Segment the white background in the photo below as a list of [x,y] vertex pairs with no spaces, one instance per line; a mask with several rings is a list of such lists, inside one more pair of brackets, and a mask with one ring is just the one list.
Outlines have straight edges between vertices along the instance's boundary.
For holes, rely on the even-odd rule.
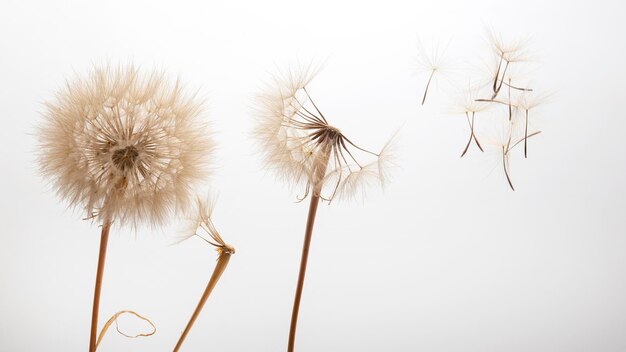
[[[206,182],[221,195],[213,218],[224,238],[238,250],[184,345],[184,351],[285,351],[307,207],[293,202],[301,190],[288,188],[263,169],[252,134],[254,98],[274,71],[297,62],[326,61],[325,68],[311,85],[315,100],[335,125],[360,144],[377,150],[399,126],[398,166],[385,192],[372,188],[364,200],[321,206],[314,234],[297,335],[297,351],[626,351],[626,174],[624,94],[626,52],[624,6],[618,1],[386,1],[378,6],[335,1],[233,2],[26,1],[4,0],[0,6],[0,270],[0,352],[86,350],[99,238],[98,225],[80,220],[82,213],[67,209],[37,172],[35,131],[46,101],[74,74],[85,74],[93,64],[133,62],[146,69],[162,68],[208,99],[208,115],[219,143],[214,177]],[[485,28],[493,28],[505,37],[530,36],[537,69],[532,72],[534,85],[556,93],[532,123],[544,132],[531,141],[528,161],[518,155],[510,162],[517,192],[509,191],[495,153],[480,154],[473,145],[467,158],[458,159],[468,135],[465,118],[450,114],[443,83],[434,86],[425,108],[418,105],[426,77],[415,69],[418,33],[425,46],[442,40],[463,65],[489,59]],[[123,229],[111,234],[102,295],[101,324],[117,310],[132,309],[151,318],[159,330],[153,337],[129,340],[111,331],[100,346],[101,351],[171,351],[215,265],[215,251],[197,238],[176,246],[168,246],[181,224],[176,223],[156,233]],[[143,327],[129,319],[122,321],[129,330]]]

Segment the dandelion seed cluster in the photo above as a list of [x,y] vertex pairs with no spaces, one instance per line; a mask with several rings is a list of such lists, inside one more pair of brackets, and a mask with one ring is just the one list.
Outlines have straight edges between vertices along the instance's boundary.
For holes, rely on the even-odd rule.
[[[337,197],[352,197],[360,193],[364,193],[367,186],[372,183],[384,183],[386,170],[390,163],[389,153],[391,140],[377,153],[365,149],[355,144],[340,130],[330,124],[307,90],[307,86],[315,76],[315,69],[300,69],[296,71],[291,70],[275,78],[266,91],[259,96],[259,106],[258,110],[259,122],[254,134],[262,145],[267,166],[273,169],[289,183],[297,185],[306,184],[304,196],[299,200],[306,198],[312,189],[314,196],[319,196],[324,200],[330,202]],[[370,161],[363,162],[364,158]]]
[[[185,236],[180,240],[185,240],[190,237],[195,235],[201,238],[206,242],[215,247],[218,254],[218,258],[226,254],[235,254],[235,248],[225,242],[217,229],[213,223],[212,219],[212,215],[215,204],[215,200],[207,195],[204,199],[198,196],[196,199],[195,210],[194,216],[188,218],[188,223],[185,232]],[[198,234],[200,228],[204,234],[208,235],[210,239]]]
[[[493,59],[487,66],[487,74],[485,79],[479,78],[472,81],[477,83],[472,84],[466,89],[455,89],[462,92],[456,100],[454,112],[464,115],[469,127],[469,136],[460,157],[465,157],[473,142],[482,153],[489,147],[497,149],[504,174],[510,188],[515,190],[510,173],[510,160],[511,152],[517,145],[523,145],[524,157],[528,157],[528,139],[542,132],[533,129],[529,119],[531,111],[546,101],[549,95],[538,93],[532,87],[527,87],[528,79],[524,73],[524,69],[530,61],[527,41],[506,41],[499,35],[490,30],[489,39]],[[417,63],[432,63],[428,66],[431,73],[426,84],[424,98],[434,74],[440,71],[440,67],[432,62],[445,61],[440,56],[436,59],[430,58],[420,44],[418,48],[419,58]],[[481,121],[481,129],[476,121],[488,113],[496,115],[497,119],[489,121],[484,121],[488,126]],[[482,131],[490,131],[492,135],[486,134],[485,139],[489,142],[481,144],[479,140]]]
[[104,222],[113,221],[120,225],[144,223],[161,225],[174,210],[187,208],[194,184],[207,176],[209,156],[213,146],[205,124],[200,120],[201,104],[193,95],[185,95],[180,82],[170,83],[162,73],[154,72],[145,75],[133,66],[121,67],[94,68],[88,77],[77,78],[58,93],[55,101],[46,103],[45,119],[40,129],[40,168],[62,197],[75,207],[84,208],[88,217]]

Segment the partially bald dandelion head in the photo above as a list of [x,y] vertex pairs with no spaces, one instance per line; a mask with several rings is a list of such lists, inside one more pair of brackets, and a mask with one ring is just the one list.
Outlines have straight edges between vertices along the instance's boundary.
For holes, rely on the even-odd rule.
[[[235,254],[235,248],[224,241],[212,220],[212,216],[215,204],[215,199],[208,196],[204,198],[197,196],[194,212],[188,219],[189,221],[183,237],[178,242],[183,241],[192,236],[197,236],[215,247],[218,254],[218,259],[225,254]],[[205,237],[207,234],[209,238]]]
[[255,136],[262,144],[266,165],[275,170],[280,176],[291,184],[306,185],[303,199],[312,191],[314,195],[330,202],[337,196],[351,196],[361,186],[374,180],[380,182],[384,180],[385,167],[389,161],[390,142],[378,153],[363,148],[349,139],[343,131],[331,124],[309,92],[308,87],[316,72],[311,69],[288,71],[288,72],[276,77],[265,92],[259,96],[258,125],[255,131]]
[[163,73],[155,72],[144,74],[133,66],[121,67],[94,68],[88,76],[74,79],[61,90],[54,101],[46,103],[45,118],[39,131],[40,145],[39,162],[42,173],[50,180],[60,196],[68,201],[71,206],[83,208],[89,217],[104,221],[113,221],[120,225],[128,223],[135,225],[143,222],[155,225],[163,223],[172,211],[186,207],[193,184],[207,176],[207,160],[214,146],[204,123],[200,121],[201,103],[193,96],[185,95],[179,82],[170,83]]

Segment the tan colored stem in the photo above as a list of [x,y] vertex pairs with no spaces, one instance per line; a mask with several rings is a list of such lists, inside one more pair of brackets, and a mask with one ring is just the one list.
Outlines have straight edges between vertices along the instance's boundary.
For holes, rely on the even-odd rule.
[[310,203],[305,232],[298,278],[290,326],[288,345],[288,352],[294,352],[295,338],[299,309],[303,288],[307,265],[308,257],[314,224],[323,184],[322,182],[326,172],[328,161],[330,157],[330,148],[328,153],[322,157],[322,161],[315,177],[316,181]]
[[227,266],[231,256],[231,254],[227,252],[222,252],[219,257],[216,265],[205,290],[199,301],[197,306],[190,319],[185,329],[181,335],[174,349],[174,352],[179,351],[185,339],[192,327],[200,313],[203,307]]
[[524,157],[527,158],[527,148],[528,130],[528,109],[526,109],[525,112],[525,127],[524,146]]
[[97,331],[100,297],[104,268],[109,232],[111,224],[111,220],[105,220],[102,226],[98,261],[96,278],[94,294],[90,335],[89,352],[95,352],[97,345]]
[[507,150],[506,152],[503,145],[502,150],[502,156],[503,168],[509,185],[512,190],[515,191],[513,184],[508,171],[508,159]]

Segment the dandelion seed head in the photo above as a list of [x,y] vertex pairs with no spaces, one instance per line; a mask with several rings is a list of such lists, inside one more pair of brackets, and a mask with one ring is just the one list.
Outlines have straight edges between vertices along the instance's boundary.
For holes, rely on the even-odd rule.
[[420,72],[441,71],[445,71],[451,68],[452,64],[448,51],[450,42],[445,43],[443,46],[434,41],[430,47],[431,51],[427,51],[419,37],[417,38],[417,56],[415,59],[415,63],[416,69]]
[[469,87],[469,88],[460,91],[453,97],[451,105],[453,110],[451,111],[456,114],[476,113],[490,109],[491,106],[487,103],[478,99],[483,95],[480,88]]
[[[182,237],[174,243],[182,242],[194,236],[198,236],[206,242],[215,247],[218,254],[218,258],[225,254],[235,254],[235,248],[224,241],[212,220],[212,215],[216,200],[208,195],[204,198],[196,196],[195,208],[191,214],[191,216],[187,216],[187,224]],[[205,234],[210,237],[206,239]]]
[[535,109],[539,106],[549,103],[549,101],[552,97],[552,93],[542,92],[536,92],[532,91],[530,92],[524,92],[518,96],[517,101],[516,99],[516,104],[520,109],[525,110],[531,110]]
[[258,121],[254,134],[261,144],[266,166],[276,171],[279,176],[289,184],[298,186],[305,185],[306,189],[303,199],[312,191],[314,195],[330,202],[340,193],[352,193],[357,188],[349,185],[355,179],[364,179],[356,176],[370,163],[377,165],[374,177],[381,183],[384,179],[383,162],[379,162],[382,154],[369,151],[355,144],[338,128],[331,125],[308,91],[308,87],[318,70],[304,69],[292,70],[275,77],[264,93],[260,95],[257,111]]
[[504,39],[501,34],[497,33],[493,30],[488,32],[490,44],[499,60],[500,58],[509,63],[525,61],[530,60],[530,55],[528,49],[528,39],[508,40]]
[[58,92],[55,100],[47,103],[39,133],[40,146],[39,163],[43,175],[48,178],[61,197],[68,201],[71,206],[85,209],[88,217],[102,221],[113,221],[119,225],[147,223],[153,225],[163,224],[174,211],[187,208],[193,186],[208,175],[208,166],[213,144],[205,124],[199,120],[202,111],[200,102],[193,96],[185,95],[180,82],[170,83],[162,73],[154,72],[146,75],[133,66],[93,68],[88,77],[80,77],[67,83],[64,89]]

